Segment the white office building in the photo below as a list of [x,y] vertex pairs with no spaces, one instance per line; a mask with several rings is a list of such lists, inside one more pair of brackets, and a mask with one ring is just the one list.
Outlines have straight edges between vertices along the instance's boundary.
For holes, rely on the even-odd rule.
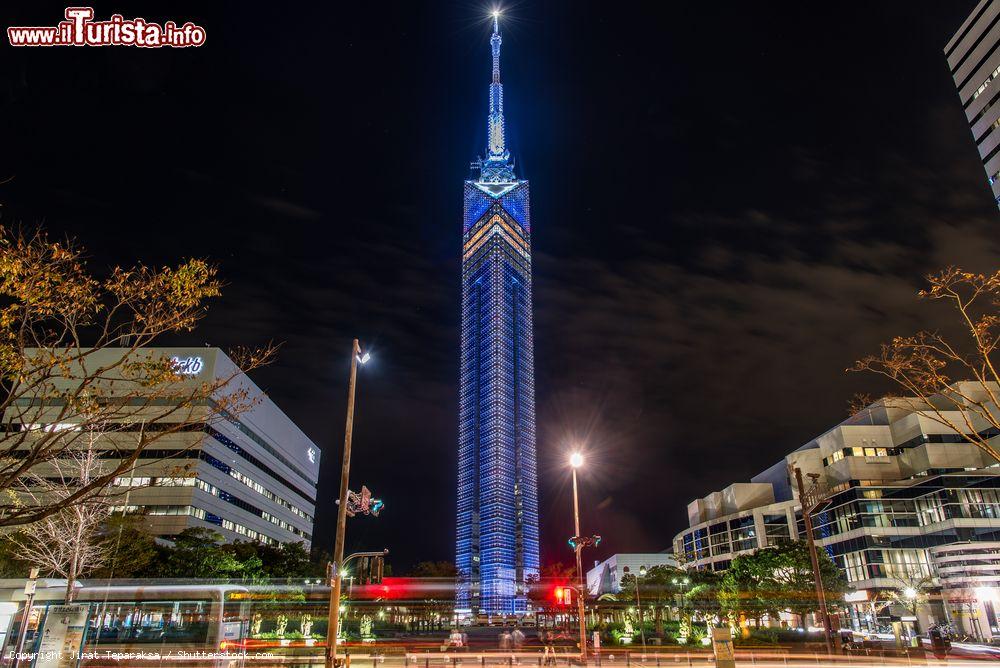
[[[114,480],[112,492],[116,510],[136,515],[157,536],[169,538],[192,526],[217,530],[228,540],[249,540],[272,544],[302,541],[308,550],[312,538],[321,450],[218,348],[142,348],[142,354],[170,358],[191,383],[233,378],[221,392],[226,395],[241,387],[247,394],[249,409],[234,415],[205,403],[175,416],[165,415],[164,401],[169,408],[169,400],[157,399],[157,429],[173,421],[186,422],[185,428],[157,439],[139,455],[135,465]],[[141,430],[154,428],[139,418],[113,425],[107,436],[96,435],[92,446],[111,469],[129,453],[128,444]],[[72,420],[60,425],[14,424],[14,420],[24,420],[23,405],[8,410],[4,417],[6,429],[73,429]],[[92,362],[105,353],[110,358],[121,357],[122,351],[97,351]],[[43,421],[47,409],[42,402],[36,420]]]
[[603,561],[595,561],[593,567],[587,571],[586,578],[588,593],[592,596],[598,596],[608,593],[618,593],[621,589],[621,582],[624,576],[628,574],[636,575],[643,568],[649,569],[658,566],[677,567],[677,562],[669,551],[659,553],[639,553],[617,554],[612,555]]

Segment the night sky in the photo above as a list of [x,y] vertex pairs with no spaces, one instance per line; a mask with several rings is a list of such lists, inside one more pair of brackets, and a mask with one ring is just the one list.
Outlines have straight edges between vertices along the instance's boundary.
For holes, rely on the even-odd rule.
[[[953,263],[976,269],[996,268],[999,220],[941,50],[975,2],[875,3],[738,3],[520,2],[506,6],[502,63],[509,144],[532,189],[537,413],[543,562],[570,561],[571,508],[565,459],[574,442],[584,443],[589,462],[580,479],[585,530],[605,537],[587,561],[617,552],[663,550],[686,524],[687,502],[755,474],[844,418],[852,394],[884,390],[875,380],[843,369],[887,338],[937,323],[944,312],[914,299],[923,274]],[[197,22],[207,28],[207,45],[188,50],[108,48],[1,49],[0,196],[2,223],[46,226],[54,235],[72,234],[90,250],[95,269],[138,260],[159,265],[198,255],[218,262],[228,287],[194,335],[170,343],[222,346],[285,342],[277,362],[254,378],[324,451],[315,543],[331,545],[351,338],[361,337],[375,357],[359,378],[353,476],[387,500],[383,516],[351,520],[347,548],[390,549],[397,574],[417,560],[453,558],[456,461],[462,183],[485,144],[490,6],[476,2],[334,3],[172,2],[165,6],[121,1],[95,5],[96,15]],[[55,25],[65,4],[26,2],[0,9],[5,25]]]

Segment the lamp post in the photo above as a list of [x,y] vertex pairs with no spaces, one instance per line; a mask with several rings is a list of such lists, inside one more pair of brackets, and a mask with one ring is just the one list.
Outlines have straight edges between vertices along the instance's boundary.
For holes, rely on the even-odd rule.
[[643,611],[640,597],[639,584],[639,577],[645,577],[647,573],[646,566],[642,565],[639,570],[638,575],[635,576],[635,589],[640,629],[641,639],[643,647],[643,651],[645,652],[645,641]]
[[979,618],[980,620],[979,610],[981,606],[985,609],[986,604],[992,605],[996,597],[996,591],[991,587],[982,586],[975,589],[975,604],[970,604],[974,634],[980,642],[986,642],[989,638],[983,633]]
[[[581,553],[584,546],[582,541],[575,545],[576,566],[579,582],[578,611],[581,660],[585,665],[587,658],[586,628],[584,594],[586,589],[582,565]],[[572,454],[569,461],[572,471],[575,536],[582,536],[580,526],[577,477],[577,469],[583,465],[583,455],[577,452]]]
[[[678,578],[672,578],[672,585],[681,587],[680,602],[679,607],[681,611],[682,622],[686,612],[686,600],[684,594],[690,581],[688,577]],[[691,634],[690,625],[690,621],[688,624],[688,634]]]
[[352,438],[354,415],[356,380],[358,363],[365,364],[371,356],[367,353],[362,354],[358,338],[354,339],[352,345],[345,433],[338,507],[338,514],[333,562],[329,565],[328,572],[330,583],[330,599],[325,662],[326,668],[334,668],[336,660],[336,649],[339,626],[340,601],[342,580],[341,573],[343,558],[347,512]]
[[[818,504],[812,496],[807,495],[803,481],[801,469],[794,467],[794,475],[799,494],[799,499],[802,511],[807,542],[815,584],[815,590],[824,633],[825,644],[828,656],[833,654],[830,619],[827,607],[818,557],[814,540],[813,529],[811,518],[811,514]],[[814,481],[813,488],[816,489],[817,474],[810,474]]]

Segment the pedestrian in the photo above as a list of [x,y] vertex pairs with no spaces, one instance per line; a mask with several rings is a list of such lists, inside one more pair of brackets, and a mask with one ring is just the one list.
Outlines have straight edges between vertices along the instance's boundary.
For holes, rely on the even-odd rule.
[[515,627],[512,634],[512,642],[514,651],[520,650],[523,646],[525,638],[525,635],[519,628]]
[[550,631],[548,635],[547,646],[546,650],[550,658],[552,665],[556,665],[555,635],[556,635],[554,631]]
[[512,643],[512,637],[510,633],[504,630],[499,638],[499,650],[510,650]]

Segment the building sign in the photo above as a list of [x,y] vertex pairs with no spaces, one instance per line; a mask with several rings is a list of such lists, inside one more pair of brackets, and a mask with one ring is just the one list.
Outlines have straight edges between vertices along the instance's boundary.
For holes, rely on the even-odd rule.
[[204,366],[203,359],[200,357],[191,357],[183,358],[175,357],[171,358],[171,362],[176,372],[181,375],[197,375],[203,370]]
[[315,460],[316,453],[314,449],[310,447],[310,448],[307,449],[307,456],[310,463],[315,463],[316,459]]
[[47,608],[36,656],[33,668],[74,668],[78,665],[89,609],[87,605],[52,605]]

